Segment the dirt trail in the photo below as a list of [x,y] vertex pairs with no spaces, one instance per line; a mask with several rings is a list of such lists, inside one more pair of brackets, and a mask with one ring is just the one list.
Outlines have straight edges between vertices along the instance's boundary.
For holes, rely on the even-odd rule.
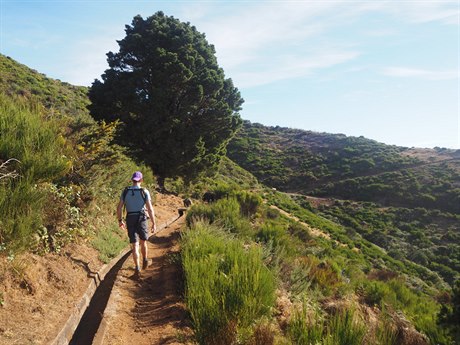
[[131,256],[124,264],[119,272],[105,313],[103,326],[97,335],[93,344],[115,345],[134,344],[138,345],[169,344],[185,344],[189,338],[190,329],[187,323],[186,313],[181,299],[182,293],[182,281],[180,265],[178,258],[180,230],[184,222],[184,216],[151,238],[148,245],[149,251],[150,266],[141,273],[141,280],[133,279],[134,265]]
[[321,237],[325,238],[329,240],[331,239],[329,234],[317,228],[315,228],[308,224],[304,222],[303,222],[297,217],[289,213],[274,205],[271,205],[270,208],[275,209],[279,212],[285,216],[298,222],[304,226],[309,230],[310,234],[314,236],[315,237]]
[[[27,253],[16,258],[14,264],[15,271],[7,270],[8,264],[5,260],[0,261],[0,345],[20,344],[25,345],[49,344],[60,332],[96,274],[103,265],[98,259],[98,253],[86,240],[65,247],[60,254],[50,253],[43,256]],[[149,333],[158,332],[158,337],[149,337],[149,344],[159,343],[161,335],[176,334],[174,329],[182,327],[177,320],[182,320],[184,315],[179,299],[181,295],[176,289],[180,281],[177,268],[170,253],[177,251],[178,230],[183,220],[162,232],[151,242],[149,257],[154,259],[154,263],[146,272],[143,282],[136,284],[129,279],[133,266],[131,258],[127,259],[121,271],[116,287],[119,296],[128,296],[117,306],[120,314],[114,319],[115,326],[118,321],[122,326],[115,327],[116,334],[107,326],[107,336],[113,337],[104,344],[114,344],[116,339],[121,339],[119,344],[144,343],[140,336],[144,330]],[[154,204],[157,222],[160,226],[178,215],[178,208],[183,206],[181,198],[171,195],[156,194]],[[126,334],[119,333],[122,329],[126,330]],[[120,291],[124,286],[128,291]],[[138,318],[137,323],[131,317]],[[137,301],[139,308],[134,308]]]

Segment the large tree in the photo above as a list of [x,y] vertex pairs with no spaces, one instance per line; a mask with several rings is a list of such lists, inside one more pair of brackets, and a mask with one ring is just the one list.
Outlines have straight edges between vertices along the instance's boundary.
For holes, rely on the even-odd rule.
[[102,76],[102,81],[95,80],[90,90],[91,112],[96,119],[122,122],[120,136],[122,143],[130,148],[134,154],[151,166],[160,178],[182,176],[188,179],[197,176],[201,171],[213,169],[225,153],[226,145],[241,124],[241,120],[238,112],[244,102],[237,88],[233,86],[232,80],[225,78],[223,69],[218,66],[214,47],[207,42],[205,35],[197,31],[195,27],[159,12],[145,19],[138,15],[133,20],[131,25],[126,25],[126,37],[119,41],[119,53],[107,53],[109,67]]

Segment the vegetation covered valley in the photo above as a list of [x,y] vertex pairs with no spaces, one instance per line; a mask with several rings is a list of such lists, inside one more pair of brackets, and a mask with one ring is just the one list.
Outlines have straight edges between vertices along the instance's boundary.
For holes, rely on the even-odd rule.
[[362,137],[358,138],[282,128],[275,128],[246,122],[242,130],[229,146],[229,157],[268,185],[289,193],[296,202],[304,208],[344,226],[351,237],[360,236],[386,250],[393,258],[411,261],[429,268],[440,275],[444,281],[453,284],[460,270],[460,243],[458,239],[460,228],[460,150],[408,148],[384,145]]

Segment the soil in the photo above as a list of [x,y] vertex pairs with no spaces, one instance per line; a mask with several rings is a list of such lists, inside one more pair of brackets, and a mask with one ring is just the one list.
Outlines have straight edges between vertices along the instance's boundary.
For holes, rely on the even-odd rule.
[[[86,242],[73,244],[63,249],[60,254],[49,254],[42,256],[27,254],[10,261],[6,258],[0,259],[0,345],[21,344],[47,344],[55,338],[73,311],[75,304],[79,301],[97,272],[104,264],[99,261],[97,251]],[[107,325],[106,334],[112,338],[107,344],[116,344],[115,339],[120,340],[119,344],[128,344],[134,341],[138,344],[171,344],[172,339],[178,335],[185,339],[190,332],[187,327],[185,313],[181,300],[179,283],[181,279],[178,264],[173,259],[178,247],[179,230],[183,221],[181,217],[174,225],[158,233],[149,244],[150,248],[149,256],[152,260],[152,265],[145,270],[140,281],[132,281],[129,277],[133,272],[133,263],[131,259],[126,260],[115,283],[114,291],[122,302],[110,305],[116,309]],[[178,208],[182,207],[182,199],[171,195],[157,194],[154,206],[158,225],[160,226],[178,215]],[[117,325],[115,329],[110,328],[112,324]],[[138,339],[149,339],[144,342]],[[148,336],[142,337],[144,333]]]
[[141,278],[134,278],[134,264],[131,258],[126,260],[118,275],[105,316],[106,325],[103,333],[96,336],[97,344],[111,345],[136,344],[183,344],[189,341],[191,333],[188,323],[184,306],[181,299],[183,289],[181,275],[180,263],[178,259],[179,247],[178,248],[179,231],[185,221],[183,217],[170,226],[151,238],[148,245],[148,255],[150,263],[149,267],[141,272]]

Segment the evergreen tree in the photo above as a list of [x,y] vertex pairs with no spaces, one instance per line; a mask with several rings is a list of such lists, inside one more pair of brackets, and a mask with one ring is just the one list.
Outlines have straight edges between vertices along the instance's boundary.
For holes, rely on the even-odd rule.
[[193,178],[206,169],[213,170],[225,153],[227,143],[242,123],[238,113],[244,101],[231,79],[226,79],[222,68],[218,66],[214,47],[207,42],[205,36],[188,23],[183,23],[173,17],[159,12],[144,20],[140,15],[134,17],[131,26],[126,26],[126,37],[118,42],[120,48],[118,53],[107,53],[109,67],[102,76],[102,81],[95,80],[90,90],[91,112],[95,118],[110,121],[120,120],[122,123],[120,137],[121,142],[130,148],[135,155],[152,167],[162,180],[166,177],[182,176],[187,179]]

